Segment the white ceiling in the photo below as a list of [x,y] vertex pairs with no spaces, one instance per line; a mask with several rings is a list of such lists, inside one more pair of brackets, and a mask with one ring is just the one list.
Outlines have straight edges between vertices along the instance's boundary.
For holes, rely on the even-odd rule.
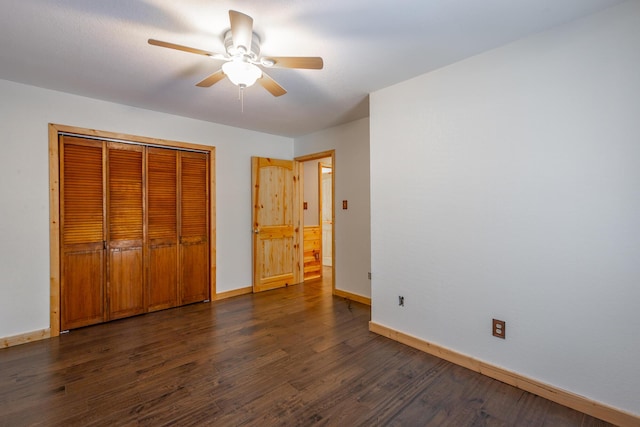
[[[622,2],[616,0],[238,0],[3,0],[0,16],[0,79],[8,80],[138,107],[279,135],[294,137],[368,116],[368,94],[372,92],[487,50]],[[203,56],[147,45],[147,38],[153,38],[216,52],[225,52],[221,37],[229,27],[228,9],[234,9],[254,17],[254,30],[262,39],[262,54],[276,56],[322,56],[325,66],[323,70],[270,69],[269,74],[289,92],[277,99],[257,84],[245,90],[243,113],[238,98],[238,90],[226,79],[209,88],[195,87],[196,83],[220,68],[221,62]]]

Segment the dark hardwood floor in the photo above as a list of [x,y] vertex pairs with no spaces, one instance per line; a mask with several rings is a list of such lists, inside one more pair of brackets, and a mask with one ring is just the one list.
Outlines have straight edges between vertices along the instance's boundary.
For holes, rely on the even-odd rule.
[[605,426],[609,424],[522,391],[369,332],[370,307],[331,296],[330,285],[320,281],[211,303],[192,305],[72,331],[59,337],[0,350],[0,426],[10,426],[205,425],[228,426],[240,425],[409,426]]

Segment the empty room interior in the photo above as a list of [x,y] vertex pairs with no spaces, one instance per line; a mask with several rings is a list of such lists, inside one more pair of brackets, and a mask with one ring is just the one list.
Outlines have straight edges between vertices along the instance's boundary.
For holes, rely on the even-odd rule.
[[4,2],[0,16],[0,339],[0,425],[219,425],[640,426],[640,3],[636,0],[411,0],[400,2],[353,0],[310,2],[242,0],[137,0],[128,2],[27,0]]

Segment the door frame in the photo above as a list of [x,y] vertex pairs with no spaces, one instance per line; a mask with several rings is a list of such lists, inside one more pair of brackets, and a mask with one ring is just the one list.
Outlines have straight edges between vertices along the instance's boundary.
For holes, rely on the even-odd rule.
[[[324,267],[324,258],[325,250],[324,239],[323,210],[324,206],[323,199],[324,195],[323,186],[323,168],[331,169],[330,176],[332,185],[331,188],[332,195],[331,196],[331,203],[332,207],[331,214],[332,242],[333,240],[333,229],[334,213],[333,206],[334,202],[333,193],[333,166],[334,165],[320,162],[318,164],[318,220],[320,228],[321,248],[320,259],[321,257],[321,267]],[[333,251],[331,254],[331,262],[333,266]]]
[[59,134],[64,133],[77,135],[85,138],[154,146],[192,151],[205,152],[209,154],[209,228],[208,232],[209,244],[209,284],[210,300],[216,299],[216,233],[215,202],[216,198],[215,185],[215,147],[197,144],[110,132],[64,125],[49,123],[48,127],[49,145],[49,203],[50,231],[49,235],[50,249],[50,324],[48,336],[53,337],[60,335],[60,301],[61,267],[60,204],[60,169]]
[[[326,158],[331,158],[332,172],[332,184],[331,188],[332,196],[332,223],[333,223],[331,239],[332,249],[332,264],[331,268],[332,276],[331,282],[332,292],[335,296],[336,290],[335,286],[336,280],[336,255],[335,232],[336,227],[335,212],[335,192],[336,172],[335,149],[325,151],[296,157],[293,159],[300,163],[315,160],[320,160]],[[304,175],[302,172],[303,168],[301,166],[300,171],[301,180],[300,187],[300,198],[302,200],[304,184]],[[299,207],[300,211],[300,217],[303,218],[302,206],[302,202]],[[303,249],[301,244],[300,253],[301,259],[303,258],[302,253]]]

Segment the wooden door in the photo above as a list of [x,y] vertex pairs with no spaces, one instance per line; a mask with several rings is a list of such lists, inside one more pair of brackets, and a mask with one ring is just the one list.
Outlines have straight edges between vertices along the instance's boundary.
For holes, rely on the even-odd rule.
[[180,256],[179,260],[180,282],[180,304],[186,304],[210,299],[209,290],[209,244],[208,240],[209,220],[208,202],[209,198],[208,176],[209,176],[207,153],[187,152],[181,152],[179,167],[180,185],[179,189],[180,211]]
[[148,246],[148,275],[147,279],[148,311],[152,311],[178,306],[178,227],[177,194],[178,183],[177,168],[178,155],[176,150],[150,147],[147,150],[147,174],[146,178],[147,190]]
[[[131,143],[116,141],[122,136],[92,130],[84,136],[78,134],[78,128],[58,128],[49,146],[51,157],[56,159],[56,166],[49,169],[52,186],[52,226],[51,313],[53,333],[147,312],[210,299],[215,276],[213,215],[216,211],[212,202],[214,150],[203,146],[187,146],[183,143],[174,143],[150,146],[148,138],[133,138]],[[110,140],[98,140],[104,135]]]
[[143,183],[144,165],[144,146],[107,142],[108,182],[107,213],[108,219],[107,237],[108,255],[107,295],[109,319],[115,319],[139,314],[145,312],[144,263],[143,249],[144,235],[143,225],[144,221],[143,213],[144,187]]
[[252,157],[252,165],[253,247],[253,291],[257,292],[281,287],[300,282],[300,273],[301,269],[299,252],[300,242],[300,212],[298,192],[298,163],[291,160]]
[[103,143],[99,141],[60,135],[60,217],[62,266],[61,273],[60,328],[64,330],[90,325],[104,321],[105,291],[105,252],[104,171]]

